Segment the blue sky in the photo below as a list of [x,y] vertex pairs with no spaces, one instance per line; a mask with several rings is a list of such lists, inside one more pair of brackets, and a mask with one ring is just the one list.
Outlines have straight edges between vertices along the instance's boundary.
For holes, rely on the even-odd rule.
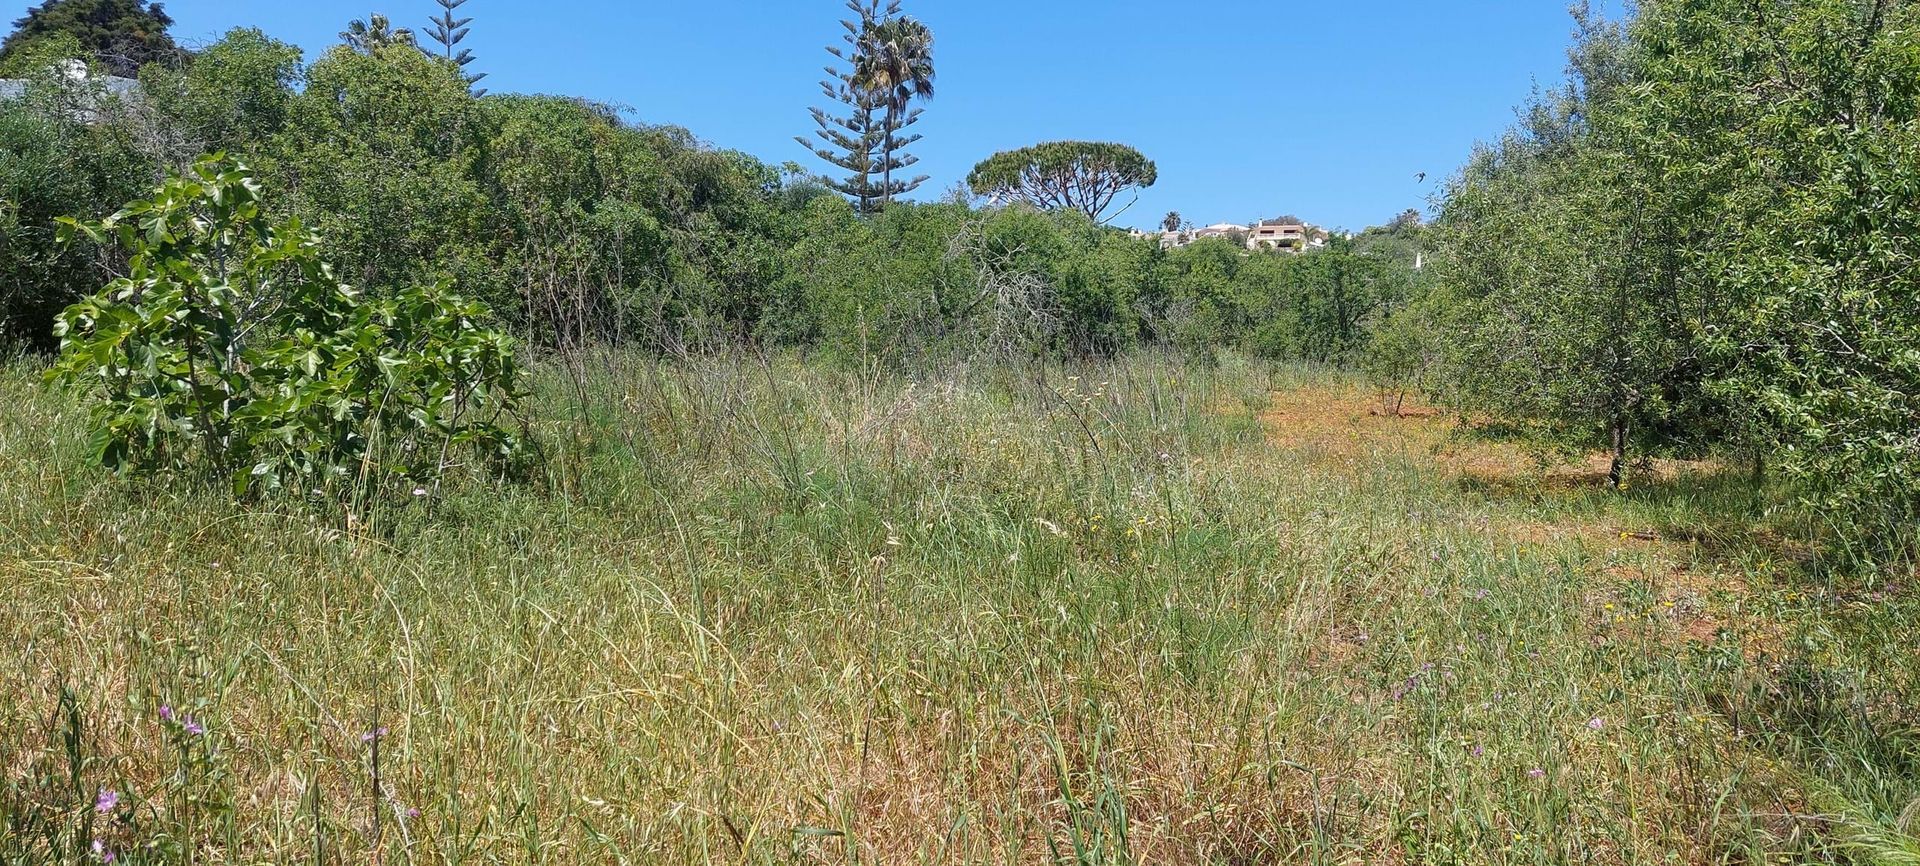
[[[1563,0],[1357,0],[1348,3],[1227,0],[1215,3],[1135,0],[905,0],[906,12],[927,22],[936,34],[937,95],[920,124],[919,170],[933,177],[916,196],[935,199],[991,152],[1056,138],[1115,140],[1135,145],[1158,163],[1161,179],[1118,223],[1149,226],[1174,209],[1196,223],[1248,220],[1290,212],[1324,225],[1358,229],[1425,203],[1436,182],[1462,164],[1474,143],[1498,135],[1535,83],[1559,80],[1572,23]],[[741,149],[769,161],[825,168],[791,140],[813,129],[806,108],[820,102],[818,85],[826,44],[837,39],[843,0],[540,0],[471,0],[461,11],[476,18],[468,42],[493,91],[577,95],[630,107],[636,120],[682,124],[716,146]],[[257,26],[318,56],[348,21],[378,10],[419,30],[435,6],[426,0],[170,0],[177,39],[201,44],[236,26]],[[10,22],[30,3],[0,0],[0,13]]]

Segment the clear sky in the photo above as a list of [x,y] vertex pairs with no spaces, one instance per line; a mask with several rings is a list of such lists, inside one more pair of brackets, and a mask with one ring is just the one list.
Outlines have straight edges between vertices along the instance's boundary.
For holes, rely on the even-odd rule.
[[[938,198],[991,152],[1058,138],[1113,140],[1137,146],[1159,165],[1160,181],[1117,223],[1147,226],[1174,209],[1196,223],[1239,222],[1291,212],[1322,225],[1358,229],[1425,203],[1435,184],[1463,162],[1475,142],[1496,136],[1534,85],[1559,80],[1572,27],[1564,0],[1354,0],[1347,2],[1252,0],[905,0],[906,12],[927,22],[936,35],[937,93],[920,125],[919,170],[932,177],[916,197]],[[791,140],[813,129],[806,107],[817,104],[825,44],[838,41],[841,0],[472,0],[460,11],[475,18],[469,42],[492,91],[574,95],[629,107],[637,121],[680,124],[716,146],[740,149],[777,164],[791,159],[816,170],[826,168]],[[190,45],[210,41],[234,26],[255,26],[318,57],[348,21],[378,10],[419,31],[435,7],[429,0],[169,0],[176,38]],[[11,22],[31,3],[0,0],[0,13]]]

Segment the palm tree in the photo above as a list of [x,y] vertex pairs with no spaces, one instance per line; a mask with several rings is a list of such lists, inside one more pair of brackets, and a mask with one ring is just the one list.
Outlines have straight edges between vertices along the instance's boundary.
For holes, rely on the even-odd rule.
[[935,72],[932,61],[933,34],[924,24],[910,17],[899,17],[877,22],[863,35],[855,61],[854,82],[861,89],[881,96],[887,109],[883,154],[883,203],[889,203],[895,191],[892,176],[894,166],[895,134],[913,101],[933,98]]
[[1176,211],[1170,211],[1163,217],[1162,226],[1166,232],[1171,233],[1179,230],[1182,220],[1181,215]]
[[413,32],[407,28],[393,29],[387,16],[373,12],[366,21],[354,20],[339,35],[348,47],[363,54],[374,54],[380,49],[394,45],[415,46],[416,42]]

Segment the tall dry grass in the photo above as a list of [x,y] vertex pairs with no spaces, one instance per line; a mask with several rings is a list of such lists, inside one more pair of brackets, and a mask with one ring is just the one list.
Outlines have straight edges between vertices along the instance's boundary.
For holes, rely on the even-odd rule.
[[1638,863],[1909,862],[1920,787],[1911,580],[1818,576],[1805,545],[1780,534],[1770,492],[1708,470],[1674,473],[1619,497],[1576,485],[1488,481],[1440,420],[1372,417],[1369,395],[1341,375],[1230,359],[1203,368],[1148,354],[1089,366],[951,366],[919,375],[715,353],[666,361],[616,355],[544,370],[536,391],[550,473],[527,486],[466,483],[358,521],[307,504],[241,507],[179,480],[118,480],[81,466],[84,414],[18,364],[0,377],[0,623],[12,663],[0,668],[0,858],[8,862],[363,863]]

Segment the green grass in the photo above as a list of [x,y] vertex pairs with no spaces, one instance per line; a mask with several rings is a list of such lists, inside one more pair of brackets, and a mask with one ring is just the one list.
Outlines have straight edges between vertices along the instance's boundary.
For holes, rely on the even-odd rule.
[[[1834,576],[1770,492],[1706,469],[1677,473],[1618,495],[1549,480],[1445,437],[1445,422],[1369,418],[1365,390],[1341,374],[1228,360],[1206,369],[1143,355],[1082,369],[958,367],[914,377],[751,358],[596,359],[582,388],[544,369],[536,401],[551,472],[523,487],[466,483],[359,522],[303,505],[239,507],[182,482],[118,480],[80,464],[85,415],[20,363],[0,376],[0,626],[13,662],[0,668],[0,862],[84,861],[95,837],[125,862],[706,863],[1913,863],[1920,782],[1920,619],[1910,570]],[[160,721],[162,705],[205,725],[204,737]],[[93,810],[102,787],[122,794],[108,815]]]

